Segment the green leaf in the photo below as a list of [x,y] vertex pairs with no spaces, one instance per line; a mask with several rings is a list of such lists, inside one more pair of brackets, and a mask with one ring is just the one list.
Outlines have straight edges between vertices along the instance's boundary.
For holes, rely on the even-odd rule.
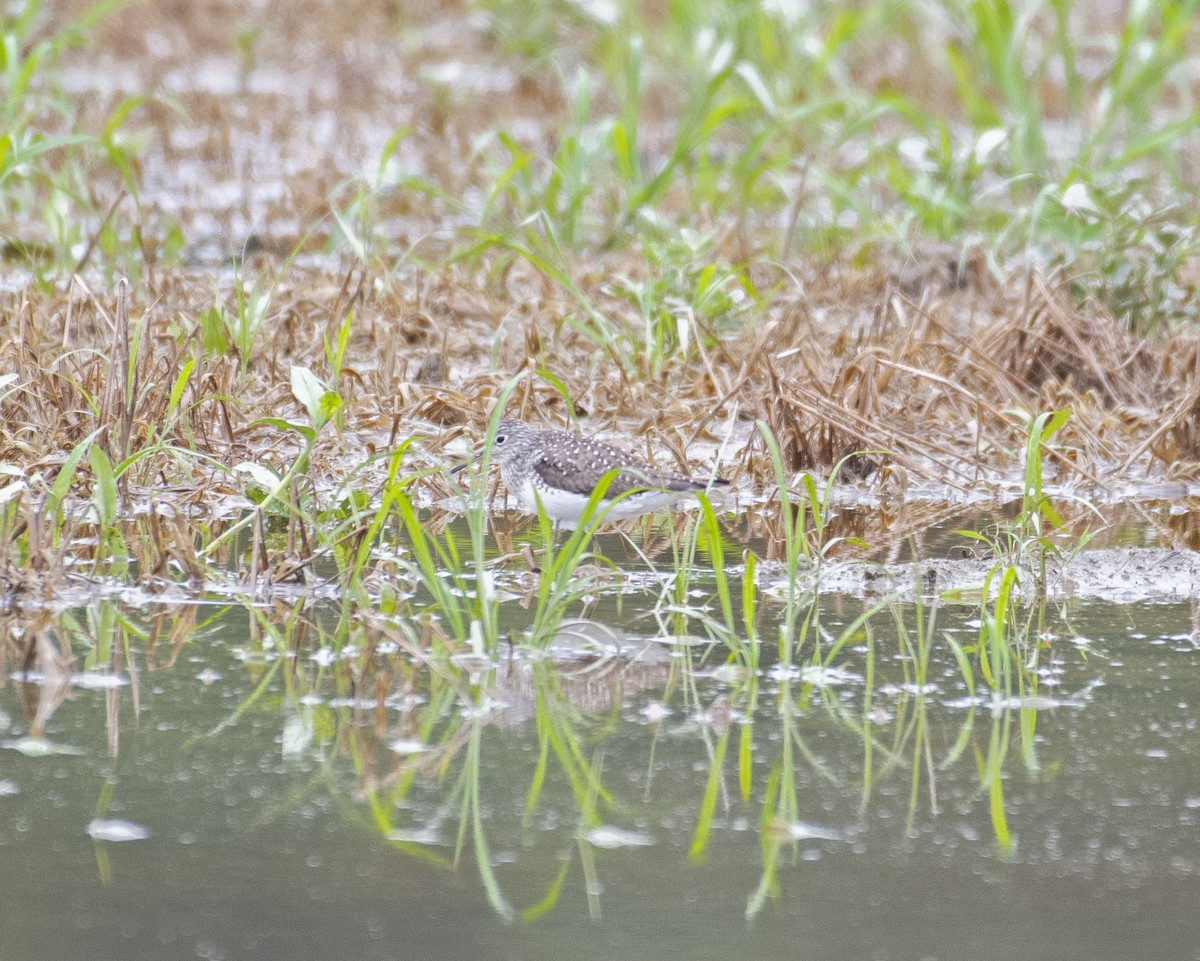
[[54,518],[75,479],[77,469],[80,461],[95,439],[104,428],[99,428],[79,442],[71,452],[56,476],[45,505],[45,512],[47,516]]
[[275,417],[265,417],[254,420],[250,426],[273,426],[279,429],[298,433],[307,441],[311,443],[316,438],[316,430],[311,426]]
[[329,422],[341,409],[343,404],[341,396],[336,391],[326,391],[320,397],[318,406],[319,416],[317,423],[318,428]]
[[699,817],[687,858],[693,863],[703,862],[711,833],[713,819],[718,801],[722,770],[730,732],[727,728],[719,739],[711,763],[709,775],[701,802]]
[[293,395],[307,410],[312,422],[316,423],[320,416],[322,398],[327,391],[326,387],[308,367],[292,366],[290,373],[290,384]]
[[250,475],[254,482],[269,491],[279,486],[281,479],[274,471],[264,465],[252,462],[242,462],[234,467],[232,471]]
[[93,499],[101,526],[107,527],[113,524],[117,515],[118,496],[116,482],[111,461],[105,452],[98,446],[91,446],[88,451],[89,462],[95,479]]

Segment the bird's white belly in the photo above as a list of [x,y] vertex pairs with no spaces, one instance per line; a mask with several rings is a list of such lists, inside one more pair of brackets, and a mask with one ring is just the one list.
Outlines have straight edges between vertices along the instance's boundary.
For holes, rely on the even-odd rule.
[[587,502],[588,498],[576,493],[538,486],[529,481],[522,485],[519,498],[524,508],[532,513],[536,513],[540,502],[548,517],[556,521],[571,521],[579,519]]
[[[539,500],[549,519],[556,521],[577,522],[590,498],[577,493],[539,486],[527,480],[515,492],[522,507],[532,513],[536,513]],[[614,502],[606,498],[602,500],[598,506],[597,514],[602,514],[606,520],[623,519],[666,508],[672,505],[679,495],[674,492],[648,490],[633,493]]]

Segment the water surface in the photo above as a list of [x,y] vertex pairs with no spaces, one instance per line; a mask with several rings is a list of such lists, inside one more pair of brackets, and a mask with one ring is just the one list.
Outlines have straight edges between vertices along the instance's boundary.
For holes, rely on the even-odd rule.
[[[1022,695],[994,696],[976,671],[973,695],[946,638],[967,649],[978,639],[978,607],[890,608],[819,669],[808,647],[785,669],[766,646],[756,674],[718,645],[668,640],[627,603],[623,633],[578,629],[544,656],[512,647],[493,659],[406,649],[367,611],[340,625],[336,607],[72,610],[49,620],[28,682],[18,653],[36,631],[10,617],[0,701],[0,832],[3,954],[21,959],[100,958],[720,958],[754,956],[842,958],[1191,958],[1200,956],[1200,760],[1196,732],[1200,663],[1193,603],[1123,606],[1093,601],[1042,612],[1043,640]],[[831,597],[820,602],[825,647],[862,608],[855,599]],[[919,625],[928,631],[923,674]],[[69,648],[75,663],[50,670]],[[160,617],[158,634],[138,637]]]

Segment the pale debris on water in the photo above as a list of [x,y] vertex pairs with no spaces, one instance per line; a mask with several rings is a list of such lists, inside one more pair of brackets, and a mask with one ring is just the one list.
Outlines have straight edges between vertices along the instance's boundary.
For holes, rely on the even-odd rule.
[[430,748],[425,743],[416,739],[402,738],[394,741],[389,744],[389,749],[396,754],[405,755],[410,755],[427,752]]
[[150,835],[149,829],[141,825],[118,819],[98,819],[91,820],[87,827],[87,834],[96,840],[112,842],[123,842],[147,839]]
[[82,749],[71,746],[55,744],[47,739],[29,736],[18,739],[0,742],[0,748],[18,751],[28,757],[43,757],[59,755],[81,755],[85,753]]
[[807,822],[799,821],[790,822],[779,820],[772,822],[769,826],[769,830],[772,835],[796,840],[822,840],[843,841],[848,839],[845,834],[836,830]]
[[[1045,597],[1052,599],[1095,597],[1124,603],[1185,599],[1200,593],[1200,553],[1159,548],[1089,549],[1065,560],[1053,555],[1046,557]],[[901,597],[978,593],[1001,558],[991,557],[957,559],[932,559],[915,564],[878,565],[853,562],[830,564],[822,569],[819,592],[859,596],[884,594]],[[1018,566],[1018,588],[1036,592],[1038,576],[1031,568],[1032,556]],[[781,578],[767,588],[768,593],[782,591],[786,580]],[[994,594],[1000,578],[991,578],[991,587]]]
[[421,845],[434,845],[442,843],[440,835],[436,829],[428,827],[409,829],[397,829],[387,832],[386,837],[388,841],[399,843],[409,843]]
[[[67,681],[72,686],[89,690],[111,690],[130,684],[128,677],[107,672],[78,672],[70,675]],[[62,684],[61,676],[50,677],[40,671],[20,671],[10,675],[10,679],[24,683],[41,684]]]
[[656,701],[649,704],[644,707],[641,712],[651,723],[659,722],[670,716],[672,712],[671,709],[661,702]]
[[655,842],[653,837],[644,833],[631,831],[613,826],[601,825],[590,830],[586,836],[589,843],[596,847],[607,849],[616,849],[626,847],[652,846]]
[[800,672],[801,680],[820,688],[839,686],[863,682],[862,676],[841,668],[821,665],[806,665]]

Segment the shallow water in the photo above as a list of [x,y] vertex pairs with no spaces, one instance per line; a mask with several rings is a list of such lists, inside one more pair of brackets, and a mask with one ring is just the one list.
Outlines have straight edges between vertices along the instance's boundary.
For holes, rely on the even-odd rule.
[[[694,638],[666,639],[630,600],[617,627],[572,626],[542,656],[506,647],[496,659],[404,649],[386,620],[364,611],[339,624],[335,604],[123,610],[103,604],[36,622],[9,619],[0,700],[1,943],[11,958],[552,958],[793,956],[831,958],[1200,957],[1200,758],[1195,719],[1200,698],[1200,635],[1193,603],[1123,606],[1082,600],[1041,613],[1042,648],[1029,650],[1024,696],[993,697],[975,665],[973,696],[947,638],[968,649],[978,638],[978,607],[885,608],[824,666],[814,666],[811,642],[785,670],[766,648],[757,672]],[[860,601],[834,595],[819,602],[823,651],[861,611]],[[23,680],[19,651],[34,638],[33,680]]]

